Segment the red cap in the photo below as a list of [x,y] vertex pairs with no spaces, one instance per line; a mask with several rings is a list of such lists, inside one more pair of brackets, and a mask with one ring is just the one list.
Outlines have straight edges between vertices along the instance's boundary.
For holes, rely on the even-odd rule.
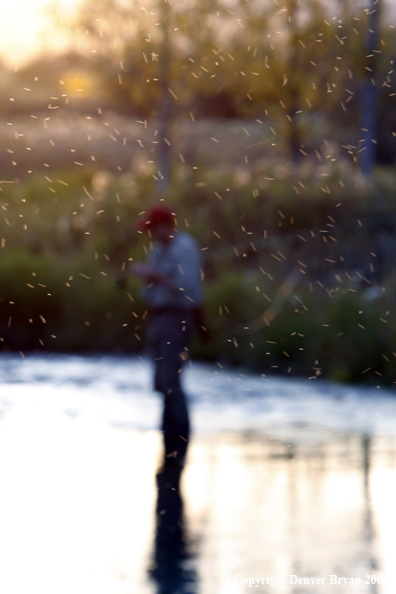
[[149,208],[142,218],[138,221],[136,226],[138,230],[152,229],[154,227],[164,224],[174,226],[174,218],[175,214],[173,210],[167,205],[163,203],[160,203]]

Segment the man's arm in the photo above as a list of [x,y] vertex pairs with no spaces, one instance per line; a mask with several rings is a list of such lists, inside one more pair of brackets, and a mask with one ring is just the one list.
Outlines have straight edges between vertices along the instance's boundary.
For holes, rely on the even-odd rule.
[[127,274],[141,278],[147,284],[156,283],[161,284],[173,291],[177,290],[176,286],[172,283],[168,276],[155,270],[147,264],[139,263],[131,264],[127,267]]

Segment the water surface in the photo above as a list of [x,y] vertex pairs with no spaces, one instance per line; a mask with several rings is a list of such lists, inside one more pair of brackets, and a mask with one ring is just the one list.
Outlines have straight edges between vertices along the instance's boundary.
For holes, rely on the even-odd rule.
[[[319,380],[297,380],[251,375],[242,370],[193,363],[185,369],[184,383],[190,399],[194,434],[183,484],[185,520],[189,554],[183,561],[185,573],[191,575],[180,592],[227,594],[253,591],[242,579],[284,576],[287,583],[271,587],[262,583],[254,589],[264,592],[341,592],[394,594],[396,581],[392,552],[396,523],[394,508],[396,477],[396,401],[392,390],[333,385]],[[151,390],[151,365],[144,357],[8,356],[0,358],[0,557],[2,561],[0,591],[10,593],[152,593],[161,591],[147,575],[154,549],[155,469],[162,449],[159,436],[160,400]],[[328,578],[324,585],[289,584],[289,576]],[[362,584],[330,585],[330,576],[359,578]],[[389,585],[365,584],[365,575],[386,577]]]

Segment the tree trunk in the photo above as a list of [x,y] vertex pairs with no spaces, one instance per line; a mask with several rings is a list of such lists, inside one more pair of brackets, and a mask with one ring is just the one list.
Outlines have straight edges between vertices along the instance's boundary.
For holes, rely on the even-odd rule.
[[288,120],[288,134],[287,136],[289,153],[290,157],[294,162],[298,162],[301,155],[299,151],[301,144],[301,140],[296,118],[296,112],[298,111],[300,103],[300,83],[299,78],[300,74],[299,67],[299,51],[300,45],[298,39],[298,34],[296,21],[296,17],[298,6],[296,0],[289,0],[287,6],[289,19],[290,41],[288,64],[288,83],[286,89],[288,89],[287,114]]
[[371,177],[376,158],[377,110],[377,89],[375,81],[377,66],[377,58],[376,53],[378,41],[379,18],[380,0],[371,0],[371,5],[369,15],[369,21],[366,45],[367,56],[374,56],[365,60],[368,68],[363,90],[362,105],[362,125],[365,150],[362,153],[361,168],[363,172],[367,177]]
[[169,90],[171,87],[170,80],[171,52],[169,35],[170,25],[170,6],[167,0],[158,0],[162,2],[161,19],[161,25],[163,34],[162,51],[160,56],[161,70],[161,92],[160,103],[158,112],[159,118],[159,139],[158,160],[160,175],[158,182],[158,189],[161,196],[167,193],[170,179],[170,165],[171,159],[169,142],[171,113],[172,107],[171,102],[172,98]]

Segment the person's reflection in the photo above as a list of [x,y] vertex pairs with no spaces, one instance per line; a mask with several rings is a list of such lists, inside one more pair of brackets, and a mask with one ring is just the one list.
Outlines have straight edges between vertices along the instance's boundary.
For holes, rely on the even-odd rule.
[[150,577],[157,583],[157,594],[193,594],[197,592],[197,577],[196,572],[191,566],[191,555],[188,550],[186,539],[182,497],[179,488],[179,476],[175,476],[173,469],[163,469],[156,475],[156,479],[158,492],[156,510],[156,528],[153,565],[149,571]]
[[[373,508],[371,494],[370,475],[371,471],[372,441],[372,437],[369,435],[362,435],[363,465],[363,484],[364,506],[364,532],[367,549],[367,564],[370,571],[376,571],[378,568],[378,564],[374,552],[374,546],[373,546],[375,535],[373,516]],[[370,583],[370,591],[372,594],[376,594],[377,590],[377,584]]]

